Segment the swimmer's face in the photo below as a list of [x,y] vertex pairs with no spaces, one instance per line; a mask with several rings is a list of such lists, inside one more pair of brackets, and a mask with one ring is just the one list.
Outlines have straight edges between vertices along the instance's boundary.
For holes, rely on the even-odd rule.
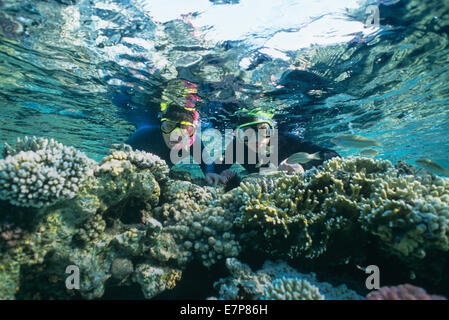
[[265,147],[269,144],[272,132],[271,127],[266,123],[260,123],[258,124],[244,129],[243,135],[248,138],[244,138],[244,144],[248,146],[249,141],[254,139],[254,134],[258,135],[257,136],[257,148],[261,148]]
[[178,128],[177,128],[170,133],[162,133],[163,139],[166,145],[169,149],[184,149],[188,147],[190,147],[190,135],[186,130]]
[[174,121],[166,118],[162,118],[160,126],[164,142],[169,149],[185,149],[191,146],[194,140],[194,136],[196,133],[195,125],[187,121]]

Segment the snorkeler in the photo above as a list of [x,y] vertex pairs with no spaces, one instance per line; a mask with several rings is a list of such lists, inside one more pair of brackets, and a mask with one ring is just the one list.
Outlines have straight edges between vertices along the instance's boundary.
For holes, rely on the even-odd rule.
[[204,173],[207,177],[208,165],[199,159],[192,160],[190,156],[196,155],[193,151],[195,144],[200,144],[199,148],[202,148],[201,143],[197,137],[198,126],[200,125],[199,114],[196,108],[196,103],[202,99],[197,95],[196,85],[186,80],[179,79],[170,81],[163,93],[162,98],[159,128],[149,127],[142,128],[135,132],[126,142],[135,149],[146,151],[157,155],[169,164],[188,163],[198,163]]
[[[236,131],[232,142],[225,147],[227,148],[233,148],[233,160],[231,164],[227,161],[222,164],[216,164],[213,171],[221,173],[208,176],[214,179],[214,184],[226,181],[226,179],[230,174],[230,168],[233,163],[238,163],[244,167],[249,174],[260,172],[261,169],[277,168],[278,171],[301,172],[320,165],[326,160],[340,156],[334,151],[329,149],[323,148],[309,142],[305,142],[301,137],[295,134],[287,132],[279,132],[276,128],[275,123],[268,114],[261,112],[250,112],[239,117]],[[275,137],[277,133],[277,158],[280,162],[279,166],[275,163],[265,163],[259,159],[260,151],[270,147],[270,143]],[[244,154],[239,157],[237,144],[244,145]],[[250,155],[251,151],[257,157],[257,161],[250,161]]]

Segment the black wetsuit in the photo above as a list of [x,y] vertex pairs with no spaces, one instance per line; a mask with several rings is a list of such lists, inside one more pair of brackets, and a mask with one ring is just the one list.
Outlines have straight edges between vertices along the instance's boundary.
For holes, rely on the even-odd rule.
[[[306,170],[320,165],[327,160],[340,155],[333,150],[320,147],[312,143],[304,141],[302,138],[294,134],[286,132],[279,132],[278,141],[278,164],[293,154],[299,152],[303,152],[311,154],[318,152],[321,160],[312,160],[305,164],[301,164],[305,171]],[[268,166],[258,166],[259,159],[257,158],[255,163],[250,164],[248,160],[248,148],[245,144],[244,153],[245,151],[243,164],[237,161],[236,152],[236,141],[234,137],[233,143],[234,149],[232,163],[240,163],[246,170],[249,174],[259,172],[260,169]],[[214,171],[218,173],[230,168],[232,164],[215,164]]]
[[[171,158],[171,154],[172,150],[167,147],[163,139],[161,131],[159,127],[153,126],[151,127],[143,127],[138,129],[126,142],[128,144],[134,149],[149,152],[158,156],[165,161],[170,166],[177,163],[172,163]],[[198,136],[194,143],[190,148],[187,154],[191,155],[189,159],[189,163],[195,163],[199,164],[204,174],[213,171],[213,165],[208,165],[199,159],[193,158],[194,153],[193,149],[195,145],[199,150],[203,150],[203,146]]]

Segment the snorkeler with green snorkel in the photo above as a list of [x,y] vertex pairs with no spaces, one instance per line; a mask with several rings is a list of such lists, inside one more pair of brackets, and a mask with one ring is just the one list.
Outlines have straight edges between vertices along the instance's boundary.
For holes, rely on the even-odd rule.
[[[248,112],[242,112],[238,119],[238,122],[233,140],[225,147],[225,162],[221,164],[215,164],[214,172],[221,172],[210,176],[215,180],[214,184],[225,182],[233,173],[229,171],[232,164],[238,163],[246,170],[248,174],[262,172],[262,170],[296,172],[301,172],[320,165],[325,161],[334,157],[338,157],[340,155],[331,149],[323,148],[309,142],[304,141],[301,137],[293,133],[280,131],[276,128],[276,124],[271,114],[256,109]],[[232,154],[232,161],[229,161],[229,154]],[[231,153],[226,154],[228,149],[232,150]],[[241,146],[243,146],[243,153],[237,150],[242,150]]]

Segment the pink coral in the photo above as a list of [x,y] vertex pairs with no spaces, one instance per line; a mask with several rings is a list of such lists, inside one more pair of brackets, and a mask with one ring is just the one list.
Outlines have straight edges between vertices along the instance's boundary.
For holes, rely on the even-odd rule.
[[367,295],[367,300],[447,300],[445,297],[436,295],[430,295],[422,288],[407,284],[402,285],[389,287],[383,287],[378,290],[371,292]]

